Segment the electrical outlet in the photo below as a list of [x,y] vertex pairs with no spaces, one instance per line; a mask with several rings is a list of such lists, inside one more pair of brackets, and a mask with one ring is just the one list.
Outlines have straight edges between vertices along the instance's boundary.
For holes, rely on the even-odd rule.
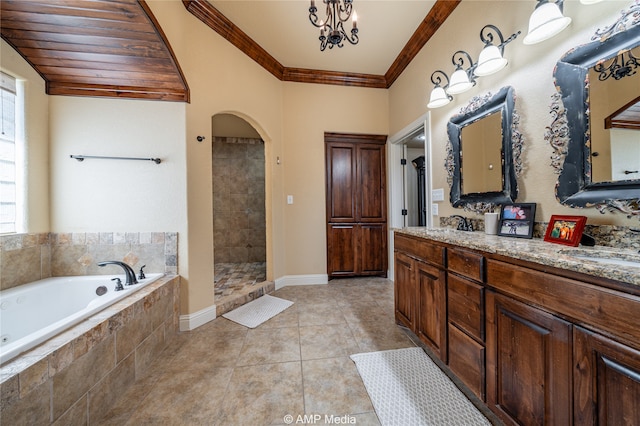
[[432,204],[431,207],[432,212],[432,216],[437,216],[438,214],[438,204]]
[[287,195],[287,204],[293,204],[293,195]]
[[444,192],[443,188],[438,188],[440,189],[436,189],[432,190],[432,201],[436,202],[437,201],[444,201]]

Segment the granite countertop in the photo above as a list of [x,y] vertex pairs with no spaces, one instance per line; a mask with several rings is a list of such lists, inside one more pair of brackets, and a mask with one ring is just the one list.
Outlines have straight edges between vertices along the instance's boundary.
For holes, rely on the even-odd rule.
[[488,235],[483,232],[470,232],[444,228],[407,227],[392,229],[397,233],[406,234],[477,250],[573,271],[585,274],[609,279],[640,286],[640,254],[635,251],[602,246],[584,247],[586,246],[573,247],[547,242],[537,238],[531,239],[514,238],[494,235]]

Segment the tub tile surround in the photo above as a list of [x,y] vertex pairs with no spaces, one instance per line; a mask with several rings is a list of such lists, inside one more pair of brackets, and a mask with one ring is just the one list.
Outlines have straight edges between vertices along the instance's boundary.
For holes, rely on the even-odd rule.
[[144,264],[146,273],[158,273],[177,274],[178,262],[178,234],[174,232],[94,232],[90,233],[49,233],[0,235],[0,289],[6,289],[53,276],[103,275],[123,273],[118,266],[97,267],[97,262],[108,260],[118,260],[125,261],[137,270]]
[[143,376],[153,361],[177,336],[179,324],[179,295],[180,277],[175,275],[167,275],[135,293],[0,367],[0,396],[1,422],[15,424],[88,424],[101,418],[115,401],[137,380]]
[[430,229],[423,227],[409,227],[400,229],[394,229],[394,232],[426,238],[486,252],[532,262],[548,266],[613,280],[632,285],[640,286],[640,275],[636,267],[619,265],[613,266],[574,256],[574,254],[581,255],[585,253],[601,254],[614,253],[618,258],[627,256],[631,259],[636,259],[638,255],[637,247],[632,249],[598,245],[591,247],[573,247],[544,241],[540,238],[527,239],[488,235],[483,232],[474,232],[460,231],[449,228],[440,228]]

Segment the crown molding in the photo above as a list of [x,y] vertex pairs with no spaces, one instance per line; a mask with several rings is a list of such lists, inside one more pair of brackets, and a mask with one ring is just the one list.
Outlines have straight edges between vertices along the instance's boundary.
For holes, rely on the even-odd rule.
[[458,5],[461,0],[437,0],[434,5],[393,63],[385,75],[379,75],[330,71],[285,67],[206,0],[182,0],[185,8],[204,23],[272,74],[281,81],[375,88],[389,88]]

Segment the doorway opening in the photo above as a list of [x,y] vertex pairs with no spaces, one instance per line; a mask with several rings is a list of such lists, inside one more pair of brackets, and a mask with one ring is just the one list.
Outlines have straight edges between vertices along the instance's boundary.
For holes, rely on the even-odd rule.
[[404,226],[414,227],[415,226],[427,226],[428,214],[426,200],[426,178],[427,166],[425,154],[425,138],[424,127],[421,127],[403,139],[400,143],[403,149],[403,188],[404,206],[403,215]]
[[432,191],[430,115],[427,113],[388,139],[389,189],[389,265],[390,277],[394,277],[393,236],[391,229],[412,226],[424,226],[429,228],[433,227],[433,214],[437,215],[436,211],[432,209]]
[[214,299],[219,315],[269,291],[266,279],[266,226],[265,191],[265,149],[264,142],[256,130],[244,119],[232,114],[218,114],[212,117],[212,179],[213,197]]

